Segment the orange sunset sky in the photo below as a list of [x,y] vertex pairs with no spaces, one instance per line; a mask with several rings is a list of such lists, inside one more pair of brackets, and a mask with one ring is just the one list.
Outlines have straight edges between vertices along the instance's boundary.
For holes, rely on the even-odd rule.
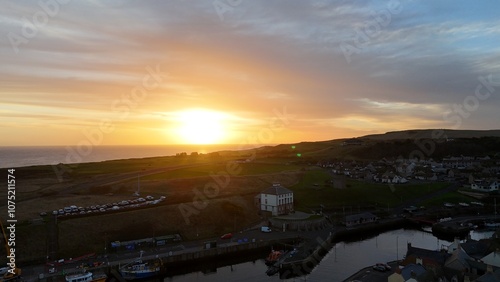
[[500,6],[497,2],[477,3],[454,1],[367,1],[181,1],[53,1],[47,7],[35,1],[1,1],[0,6],[0,61],[0,112],[1,146],[34,145],[73,145],[84,139],[99,136],[98,145],[214,143],[240,143],[254,136],[264,136],[260,143],[284,143],[325,140],[416,128],[498,129],[500,81],[500,21],[497,16]]

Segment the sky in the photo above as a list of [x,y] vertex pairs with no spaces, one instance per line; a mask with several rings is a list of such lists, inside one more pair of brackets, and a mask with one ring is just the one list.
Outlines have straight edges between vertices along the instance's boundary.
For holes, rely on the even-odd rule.
[[196,143],[271,144],[338,139],[397,130],[436,128],[465,129],[498,129],[500,97],[500,1],[335,1],[321,0],[301,1],[199,0],[145,1],[99,0],[79,1],[60,0],[16,1],[0,1],[0,114],[1,146],[70,145],[89,143],[96,145],[132,145]]

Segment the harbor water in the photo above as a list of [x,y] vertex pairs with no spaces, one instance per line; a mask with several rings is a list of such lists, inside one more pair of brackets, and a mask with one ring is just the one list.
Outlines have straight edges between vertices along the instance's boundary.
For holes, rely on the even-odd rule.
[[[361,269],[379,262],[386,262],[401,259],[405,256],[407,249],[407,244],[410,243],[415,247],[437,250],[448,246],[451,242],[439,239],[431,233],[419,230],[399,229],[386,232],[373,237],[367,238],[352,242],[341,242],[337,243],[314,269],[309,275],[285,280],[280,280],[278,275],[269,277],[266,274],[267,267],[264,262],[264,258],[252,261],[217,268],[210,271],[194,271],[187,274],[163,278],[163,282],[221,281],[250,281],[255,282],[262,281],[343,281],[356,272]],[[493,232],[472,232],[471,234],[471,238],[476,239],[489,238]]]

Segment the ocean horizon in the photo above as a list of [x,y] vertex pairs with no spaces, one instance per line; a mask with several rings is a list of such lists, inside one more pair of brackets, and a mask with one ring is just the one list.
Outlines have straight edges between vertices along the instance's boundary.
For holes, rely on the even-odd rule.
[[13,168],[38,165],[53,165],[61,163],[67,164],[72,163],[79,163],[98,162],[112,160],[153,157],[172,156],[184,152],[188,154],[195,152],[206,154],[212,152],[230,150],[241,150],[255,148],[270,145],[268,144],[251,145],[231,144],[213,144],[207,145],[188,144],[184,145],[109,145],[95,146],[88,148],[81,148],[88,151],[79,151],[73,146],[6,146],[0,147],[0,168]]

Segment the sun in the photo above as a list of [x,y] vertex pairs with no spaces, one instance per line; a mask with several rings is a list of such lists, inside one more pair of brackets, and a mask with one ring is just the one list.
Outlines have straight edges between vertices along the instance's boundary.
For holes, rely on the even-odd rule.
[[225,135],[225,129],[224,122],[225,116],[222,112],[198,109],[194,109],[192,110],[187,110],[179,112],[178,111],[177,118],[179,125],[177,133],[184,143],[193,144],[215,144],[223,142]]

